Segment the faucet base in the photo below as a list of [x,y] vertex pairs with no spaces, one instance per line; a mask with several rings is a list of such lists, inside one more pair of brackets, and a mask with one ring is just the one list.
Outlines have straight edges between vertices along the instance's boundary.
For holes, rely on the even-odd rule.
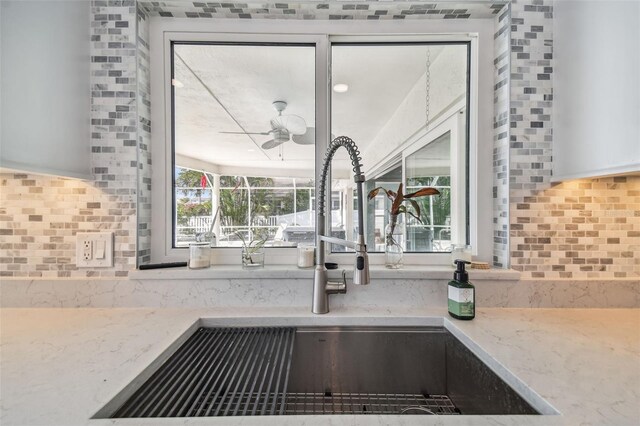
[[328,295],[326,291],[325,283],[327,283],[327,271],[324,265],[317,265],[314,274],[314,276],[312,306],[312,313],[317,314],[325,314],[329,312]]

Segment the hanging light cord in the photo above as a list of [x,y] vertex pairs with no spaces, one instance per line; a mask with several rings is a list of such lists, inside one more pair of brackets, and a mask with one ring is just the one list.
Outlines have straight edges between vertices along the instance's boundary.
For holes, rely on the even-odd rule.
[[427,47],[426,59],[425,86],[425,128],[429,125],[430,108],[430,67],[431,63],[430,54],[430,49],[431,48]]

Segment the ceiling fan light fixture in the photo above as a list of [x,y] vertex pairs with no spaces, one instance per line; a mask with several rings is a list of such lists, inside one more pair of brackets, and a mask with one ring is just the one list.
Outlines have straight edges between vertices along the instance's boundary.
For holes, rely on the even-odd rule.
[[290,135],[289,131],[287,131],[285,127],[281,129],[275,129],[273,133],[273,139],[277,141],[287,142],[290,138]]
[[347,84],[342,83],[338,83],[333,86],[333,88],[334,92],[339,93],[344,93],[348,91],[349,87]]
[[[306,122],[302,117],[290,114],[282,114],[288,105],[285,101],[279,100],[271,103],[278,113],[278,115],[270,120],[270,125],[271,129],[267,132],[248,132],[241,127],[243,132],[220,132],[218,133],[253,135],[270,135],[273,137],[259,146],[264,150],[273,149],[291,140],[292,136],[296,136],[295,144],[311,144],[315,142],[313,131],[308,137],[301,139],[296,137],[309,134]],[[255,144],[257,142],[252,138]]]
[[285,110],[287,106],[287,102],[279,100],[278,101],[274,101],[272,104],[278,113],[280,114]]

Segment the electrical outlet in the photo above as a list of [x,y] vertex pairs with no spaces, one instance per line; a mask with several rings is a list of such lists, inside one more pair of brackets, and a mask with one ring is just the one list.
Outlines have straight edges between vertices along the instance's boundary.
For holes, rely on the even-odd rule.
[[79,267],[109,267],[113,266],[114,236],[113,232],[93,232],[89,233],[76,233],[76,265]]
[[90,261],[92,258],[92,241],[89,239],[84,238],[81,243],[82,253],[82,260],[86,261]]

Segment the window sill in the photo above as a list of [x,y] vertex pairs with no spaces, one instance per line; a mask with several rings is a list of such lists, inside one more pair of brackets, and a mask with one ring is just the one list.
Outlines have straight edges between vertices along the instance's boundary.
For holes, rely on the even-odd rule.
[[[262,269],[252,270],[247,270],[238,265],[215,265],[209,268],[196,270],[185,267],[179,268],[148,270],[137,270],[129,272],[129,278],[135,280],[171,280],[187,279],[192,280],[215,279],[313,279],[313,268],[307,269],[300,269],[295,266],[283,265],[272,265],[266,266]],[[383,279],[391,280],[404,279],[420,279],[447,280],[452,278],[454,269],[445,265],[435,266],[406,265],[402,270],[390,270],[381,265],[371,265],[370,270],[372,280]],[[520,271],[505,269],[475,270],[473,269],[469,271],[470,281],[516,281],[520,279]],[[348,278],[351,274],[352,265],[340,267],[336,270],[329,271],[330,277],[339,277],[342,269],[346,270]]]

